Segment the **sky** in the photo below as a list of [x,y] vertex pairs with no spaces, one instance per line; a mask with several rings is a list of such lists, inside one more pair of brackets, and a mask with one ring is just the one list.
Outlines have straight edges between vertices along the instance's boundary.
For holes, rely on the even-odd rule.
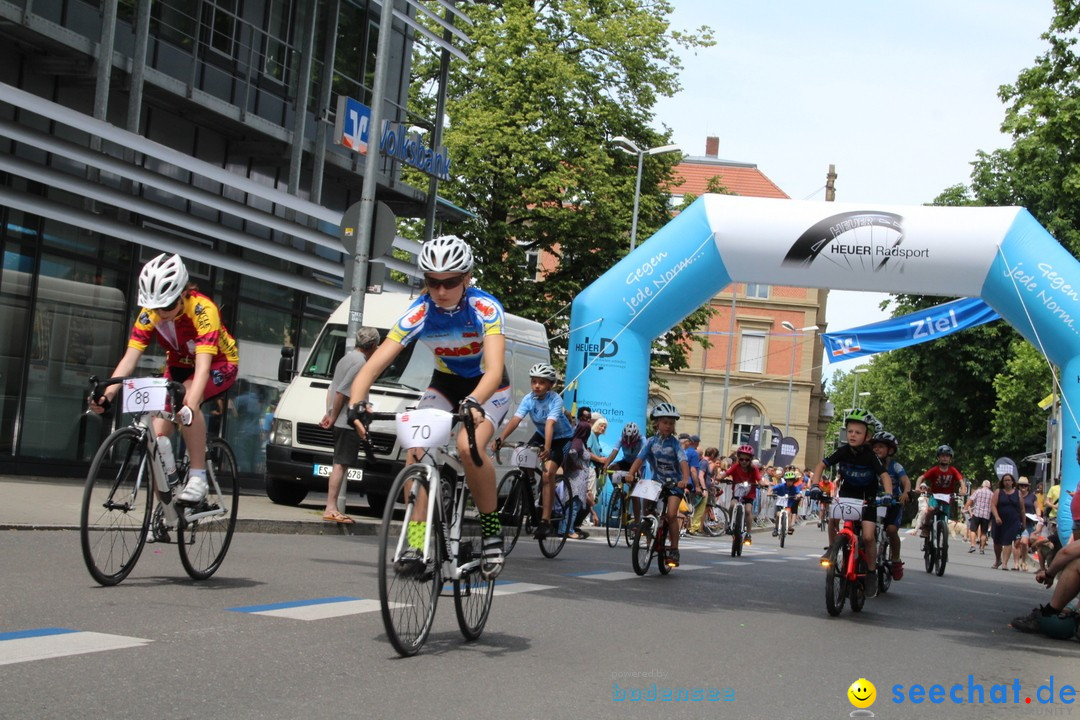
[[[836,201],[887,204],[922,204],[932,201],[944,188],[969,182],[972,162],[980,149],[987,152],[1012,144],[1000,131],[1005,108],[997,94],[1000,85],[1012,83],[1048,46],[1041,38],[1053,17],[1052,0],[907,0],[889,3],[866,0],[832,0],[814,3],[794,0],[673,0],[672,29],[690,30],[705,24],[714,30],[715,46],[682,53],[681,91],[672,98],[660,98],[655,110],[655,127],[671,129],[672,139],[687,155],[704,156],[706,136],[719,137],[719,158],[753,163],[793,199],[824,200],[823,188],[829,163],[836,166]],[[833,291],[828,298],[827,319],[830,331],[843,330],[889,317],[878,307],[885,294]],[[856,361],[833,365],[848,372]]]

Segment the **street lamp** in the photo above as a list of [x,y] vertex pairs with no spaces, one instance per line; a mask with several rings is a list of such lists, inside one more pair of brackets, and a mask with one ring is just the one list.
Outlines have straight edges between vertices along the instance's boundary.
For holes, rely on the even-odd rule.
[[639,202],[640,198],[640,188],[644,156],[680,151],[679,146],[675,144],[655,147],[645,150],[640,149],[635,143],[625,136],[616,136],[610,141],[615,144],[617,149],[637,157],[637,173],[633,209],[630,250],[634,250],[636,246],[636,238]]
[[[798,344],[793,336],[792,341],[791,364],[791,370],[789,376],[787,395],[787,408],[785,424],[785,436],[790,437],[790,422],[792,398],[792,385],[796,364],[796,350]],[[796,329],[793,324],[784,320],[781,324],[782,327],[792,333],[812,332],[818,330],[818,326],[814,325]]]
[[856,399],[858,395],[857,391],[858,377],[861,374],[869,372],[869,368],[865,367],[858,367],[853,370],[852,373],[854,377],[852,408],[856,407]]

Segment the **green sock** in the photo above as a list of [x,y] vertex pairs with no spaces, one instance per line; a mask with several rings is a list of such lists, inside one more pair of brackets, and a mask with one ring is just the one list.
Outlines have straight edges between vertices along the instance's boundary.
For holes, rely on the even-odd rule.
[[424,539],[426,532],[427,521],[410,521],[407,530],[407,542],[411,548],[422,549],[424,544]]
[[497,512],[480,513],[480,522],[483,537],[489,537],[501,534],[501,524]]

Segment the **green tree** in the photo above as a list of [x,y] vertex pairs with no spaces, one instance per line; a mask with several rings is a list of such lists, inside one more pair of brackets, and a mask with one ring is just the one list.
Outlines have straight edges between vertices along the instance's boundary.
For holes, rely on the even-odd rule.
[[[440,194],[477,215],[451,230],[468,238],[475,250],[479,283],[504,301],[509,311],[549,323],[555,351],[564,349],[569,306],[575,295],[627,253],[637,167],[636,158],[614,150],[609,139],[622,134],[644,148],[668,143],[669,136],[648,127],[655,101],[679,91],[677,48],[712,45],[712,32],[705,28],[686,34],[669,27],[672,4],[663,0],[509,0],[499,3],[472,3],[462,6],[475,24],[468,28],[470,63],[452,62],[446,110],[449,121],[444,140],[452,155],[452,180],[441,185]],[[668,184],[677,156],[660,154],[646,159],[642,176],[638,236],[646,238],[670,219]],[[535,280],[526,270],[525,252],[541,250],[557,260]],[[413,87],[430,89],[438,63],[421,57],[413,65],[418,77]],[[430,94],[417,93],[413,101],[422,116],[434,115]],[[668,364],[686,361],[678,335],[669,345]]]

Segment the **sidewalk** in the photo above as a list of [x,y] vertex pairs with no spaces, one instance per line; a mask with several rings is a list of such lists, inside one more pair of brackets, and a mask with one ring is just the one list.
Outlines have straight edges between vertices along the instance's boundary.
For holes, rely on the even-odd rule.
[[[83,489],[83,479],[32,478],[0,476],[0,530],[78,530]],[[363,503],[349,505],[348,510],[355,523],[350,525],[324,522],[322,516],[326,493],[312,493],[300,506],[294,507],[274,504],[263,494],[246,494],[242,491],[240,498],[236,531],[243,532],[318,535],[375,535],[381,520],[358,513]]]

